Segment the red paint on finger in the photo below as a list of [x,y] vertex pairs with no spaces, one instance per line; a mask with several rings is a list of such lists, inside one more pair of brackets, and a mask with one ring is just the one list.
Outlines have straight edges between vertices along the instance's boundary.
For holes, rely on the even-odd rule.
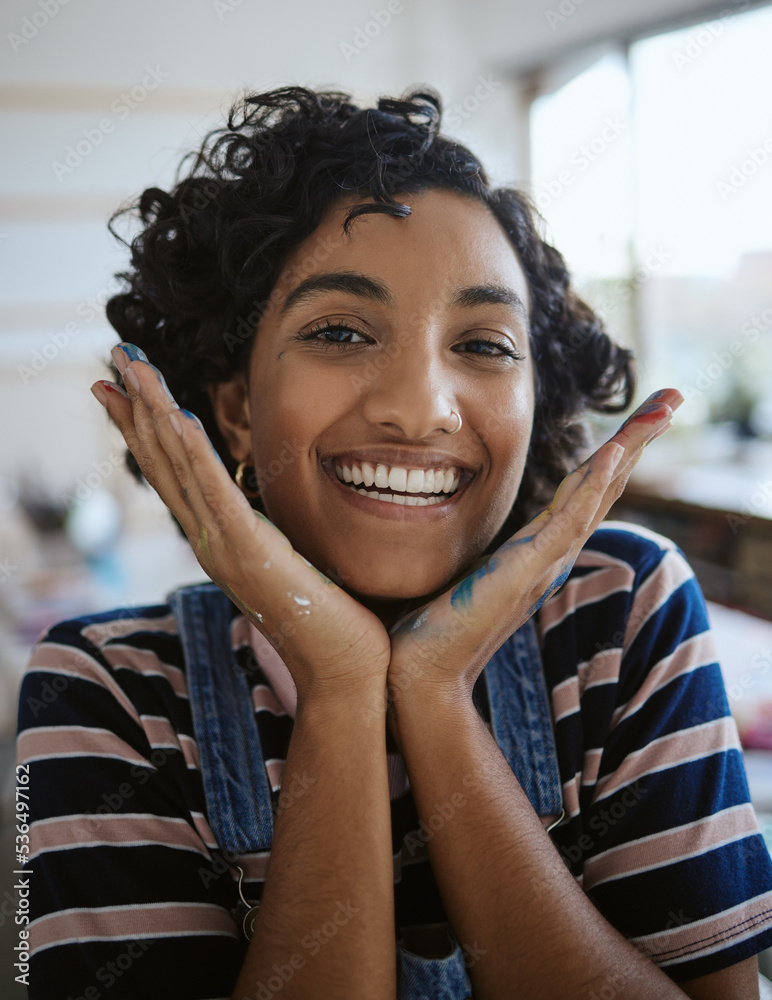
[[620,428],[620,432],[634,422],[645,424],[655,424],[665,419],[672,417],[672,410],[670,406],[660,403],[652,403],[648,404],[644,404],[627,419]]
[[672,411],[669,406],[661,404],[652,404],[652,406],[643,409],[632,416],[631,420],[641,423],[648,424],[655,424],[660,422],[665,419],[669,419],[672,415]]
[[106,406],[108,401],[106,391],[101,383],[98,382],[91,386],[91,391],[94,396],[101,405]]
[[121,396],[122,398],[129,399],[128,395],[124,389],[116,384],[107,380],[100,380],[97,384],[104,388],[109,393],[113,393]]

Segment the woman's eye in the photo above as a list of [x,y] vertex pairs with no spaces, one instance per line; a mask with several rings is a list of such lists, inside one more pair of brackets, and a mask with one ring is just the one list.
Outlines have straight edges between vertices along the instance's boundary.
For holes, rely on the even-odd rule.
[[460,347],[467,349],[469,353],[486,356],[501,357],[507,357],[522,360],[522,356],[517,353],[508,345],[496,341],[485,339],[477,339],[465,342]]
[[310,330],[300,335],[299,339],[306,341],[312,341],[324,346],[335,345],[343,346],[349,344],[366,342],[365,337],[353,328],[340,324],[328,323]]

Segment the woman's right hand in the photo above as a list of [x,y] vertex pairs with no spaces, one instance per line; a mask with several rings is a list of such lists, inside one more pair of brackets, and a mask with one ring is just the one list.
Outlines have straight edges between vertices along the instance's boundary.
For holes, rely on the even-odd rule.
[[281,646],[281,656],[293,675],[300,701],[309,697],[382,693],[385,713],[385,687],[390,655],[389,635],[378,618],[310,564],[266,517],[254,510],[229,475],[197,417],[177,406],[160,374],[140,350],[128,344],[114,347],[113,360],[124,379],[127,392],[107,380],[95,383],[91,390],[117,425],[148,483],[155,489],[181,525],[202,568],[274,646]]

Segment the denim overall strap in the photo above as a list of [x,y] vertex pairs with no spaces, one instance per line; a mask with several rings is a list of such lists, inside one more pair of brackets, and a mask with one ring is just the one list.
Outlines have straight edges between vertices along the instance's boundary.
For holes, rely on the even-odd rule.
[[534,619],[530,619],[508,638],[486,665],[485,670],[493,733],[497,743],[538,816],[560,814],[563,808],[562,793],[549,700]]
[[248,684],[233,654],[230,630],[233,605],[214,583],[179,588],[167,598],[177,622],[184,653],[191,709],[210,826],[220,849],[240,854],[270,849],[273,835],[271,792]]
[[[272,841],[272,817],[270,789],[248,685],[232,653],[230,631],[232,608],[228,598],[212,583],[177,589],[168,599],[177,621],[184,652],[192,714],[210,825],[220,848],[239,854],[270,849]],[[539,816],[560,813],[562,799],[547,691],[535,629],[530,620],[499,648],[485,668],[492,727],[497,743]],[[453,952],[443,959],[427,959],[397,946],[398,1000],[467,1000],[472,993],[462,948],[456,941]]]
[[[539,817],[562,813],[562,794],[549,701],[535,625],[530,619],[501,646],[484,668],[493,733],[497,743]],[[452,953],[443,959],[425,959],[398,946],[398,1000],[465,1000],[472,995],[462,947],[457,942]]]

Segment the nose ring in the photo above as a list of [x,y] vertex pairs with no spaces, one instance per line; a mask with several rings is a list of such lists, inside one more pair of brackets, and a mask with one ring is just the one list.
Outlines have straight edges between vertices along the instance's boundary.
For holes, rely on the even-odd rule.
[[462,419],[459,413],[455,411],[451,410],[451,414],[456,416],[458,423],[456,429],[452,431],[446,432],[452,435],[456,434],[460,431],[462,424]]

